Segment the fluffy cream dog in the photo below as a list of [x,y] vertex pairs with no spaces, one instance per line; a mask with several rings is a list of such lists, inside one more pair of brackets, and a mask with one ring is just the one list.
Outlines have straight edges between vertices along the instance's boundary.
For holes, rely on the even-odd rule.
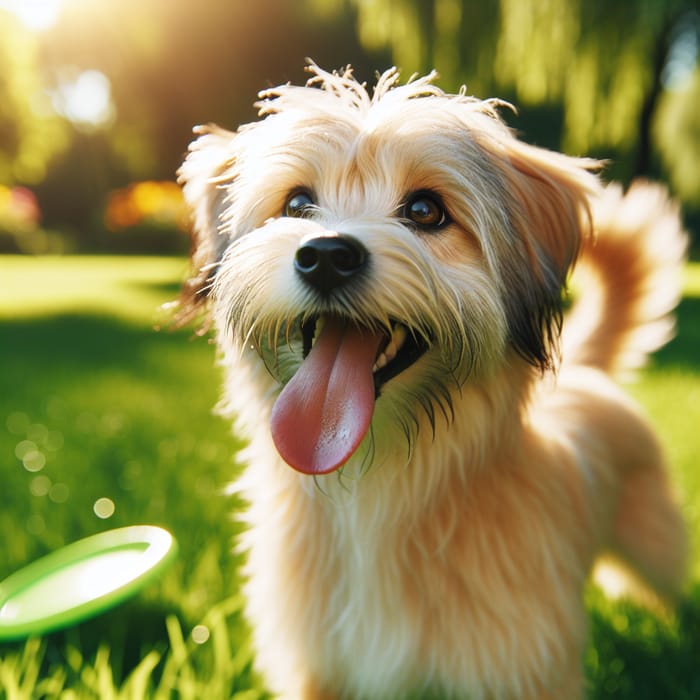
[[[307,87],[284,86],[261,92],[260,121],[230,132],[212,126],[200,128],[180,174],[194,216],[196,273],[187,285],[185,313],[194,313],[209,297],[226,375],[224,408],[249,442],[246,471],[236,485],[248,502],[246,590],[259,667],[272,690],[294,700],[426,698],[574,700],[585,696],[581,660],[587,631],[581,590],[597,555],[616,554],[664,596],[678,593],[684,571],[686,549],[683,522],[670,494],[658,440],[639,411],[611,379],[638,365],[670,335],[684,241],[675,210],[658,187],[636,183],[625,196],[617,186],[603,188],[593,173],[597,165],[519,142],[497,117],[498,102],[444,94],[427,76],[400,86],[396,70],[385,72],[371,94],[348,72],[331,75],[314,66]],[[589,275],[581,284],[581,299],[561,329],[563,289],[577,256]]]

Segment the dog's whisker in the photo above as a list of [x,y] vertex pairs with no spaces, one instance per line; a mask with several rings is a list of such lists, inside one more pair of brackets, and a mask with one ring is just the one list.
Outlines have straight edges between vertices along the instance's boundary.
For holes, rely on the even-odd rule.
[[[240,353],[243,353],[250,344],[260,355],[261,351],[261,346],[259,333],[257,331],[257,323],[254,321],[248,325],[247,330],[240,344]],[[231,332],[235,335],[235,329],[234,312],[229,311],[228,316],[229,320],[227,325]]]
[[[317,475],[313,475],[313,481],[315,489],[331,501],[332,495],[326,487],[326,482],[321,476]],[[338,470],[338,481],[340,485],[340,470]]]
[[427,416],[431,428],[433,439],[435,439],[435,434],[436,422],[432,390],[428,394],[420,397],[420,404]]
[[374,431],[373,426],[370,425],[370,427],[367,438],[367,444],[366,451],[359,468],[360,475],[364,475],[371,467],[374,462],[375,452]]
[[[290,350],[292,350],[292,334],[296,329],[296,325],[295,320],[291,319],[287,319],[284,325],[284,335],[285,343]],[[277,332],[277,338],[280,334],[280,331]]]
[[406,459],[407,463],[410,463],[413,455],[415,442],[419,428],[416,422],[414,425],[414,429],[412,431],[410,424],[406,421],[400,419],[399,424],[403,432],[406,441],[407,449]]
[[[273,323],[271,322],[267,330],[267,340],[268,346],[271,350],[277,364],[279,361],[279,355],[281,344],[280,339],[284,336],[282,328],[285,322],[281,319],[279,319]],[[285,335],[285,341],[289,347],[289,344]]]
[[449,390],[443,383],[437,383],[434,389],[435,401],[443,416],[447,424],[450,425],[454,422],[455,416],[453,399]]

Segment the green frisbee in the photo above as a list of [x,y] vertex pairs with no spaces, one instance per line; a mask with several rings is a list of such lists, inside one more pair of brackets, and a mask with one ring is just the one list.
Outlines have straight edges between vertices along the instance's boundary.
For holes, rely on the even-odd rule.
[[0,641],[15,640],[31,636],[36,636],[70,626],[102,613],[126,600],[158,577],[173,561],[177,552],[177,544],[171,534],[162,528],[151,526],[132,526],[104,532],[72,543],[26,566],[0,582]]

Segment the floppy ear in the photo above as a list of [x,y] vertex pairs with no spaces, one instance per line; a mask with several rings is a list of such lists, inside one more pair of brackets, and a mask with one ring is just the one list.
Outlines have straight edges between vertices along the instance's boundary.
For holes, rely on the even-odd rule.
[[600,189],[598,178],[590,172],[602,166],[595,160],[574,158],[525,144],[506,132],[499,140],[496,152],[493,142],[484,144],[491,152],[492,161],[505,183],[505,207],[511,230],[510,250],[503,251],[500,257],[511,343],[518,353],[530,363],[543,370],[552,366],[557,353],[563,313],[563,295],[568,274],[578,254],[583,238],[591,234],[589,199]]
[[236,135],[213,124],[194,128],[197,138],[190,144],[187,157],[178,171],[178,182],[182,187],[185,200],[190,210],[192,219],[191,276],[183,285],[177,317],[177,324],[183,324],[196,317],[206,300],[216,265],[227,244],[227,238],[222,230],[222,217],[226,209],[227,187],[233,180],[232,167],[235,161],[233,144]]

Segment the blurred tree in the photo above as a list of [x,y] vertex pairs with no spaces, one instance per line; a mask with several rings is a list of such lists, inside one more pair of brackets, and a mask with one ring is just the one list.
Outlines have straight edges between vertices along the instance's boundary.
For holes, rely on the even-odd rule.
[[[321,19],[302,12],[286,0],[172,2],[168,0],[76,0],[61,3],[57,22],[31,33],[14,15],[0,8],[0,177],[10,184],[36,184],[44,221],[53,228],[70,229],[81,247],[103,248],[112,238],[101,220],[109,192],[132,181],[173,179],[192,135],[193,125],[214,120],[231,129],[257,116],[253,105],[259,89],[288,80],[304,81],[304,58],[309,55],[328,66],[350,61],[361,69],[376,65],[354,35],[355,13]],[[70,96],[86,73],[105,79],[109,92],[108,119],[92,124],[71,117],[71,110],[60,100]],[[36,108],[38,97],[45,103],[41,111]],[[48,131],[56,128],[61,138]]]
[[367,57],[342,18],[330,18],[324,23],[299,12],[295,5],[285,0],[173,2],[169,0],[108,0],[66,3],[60,22],[45,36],[44,63],[58,81],[65,66],[98,69],[110,79],[117,117],[108,134],[130,177],[173,177],[195,124],[216,120],[229,127],[255,117],[253,103],[259,89],[288,79],[303,80],[304,57],[314,55],[325,61],[343,45],[348,60],[364,64]]
[[698,171],[700,163],[700,120],[697,115],[700,104],[700,69],[696,69],[691,80],[680,89],[681,95],[665,93],[660,102],[658,119],[654,122],[654,130],[662,158],[670,174],[671,180],[676,190],[685,201],[693,204],[700,211],[700,175]]
[[[696,110],[700,79],[689,80],[697,60],[699,15],[691,0],[378,0],[305,0],[301,6],[284,0],[200,0],[197,4],[167,0],[74,0],[58,3],[60,15],[55,23],[32,33],[12,14],[0,8],[0,183],[36,185],[44,221],[50,228],[69,228],[89,246],[101,246],[110,239],[101,219],[109,191],[135,180],[172,180],[196,124],[214,120],[230,128],[256,117],[252,104],[259,88],[285,81],[303,82],[303,58],[309,55],[326,68],[352,64],[361,79],[395,62],[406,74],[438,67],[444,88],[455,91],[465,81],[473,94],[509,98],[523,108],[515,123],[531,140],[572,152],[615,157],[618,178],[654,171],[660,157],[685,201],[700,201],[700,140]],[[65,102],[87,73],[102,83],[107,102],[101,123],[76,120]]]
[[[617,176],[652,175],[654,170],[653,145],[656,132],[666,134],[663,148],[664,160],[675,183],[679,167],[692,182],[678,192],[687,199],[700,201],[700,158],[683,157],[692,141],[694,152],[699,148],[697,92],[689,88],[693,66],[697,66],[700,19],[696,0],[420,0],[306,0],[310,7],[328,13],[346,11],[349,3],[358,9],[358,36],[370,48],[390,47],[394,60],[407,74],[438,68],[442,84],[453,90],[466,81],[471,93],[512,97],[520,106],[533,107],[561,105],[563,119],[560,142],[547,144],[574,153],[614,153],[627,158],[627,168]],[[668,90],[669,70],[684,74],[685,89]],[[667,120],[673,115],[680,133],[668,125],[653,126],[656,118]],[[682,43],[684,65],[671,61]],[[661,113],[657,109],[662,98],[667,105]]]
[[44,91],[39,56],[39,44],[35,37],[8,13],[0,12],[0,113],[0,184],[11,184],[17,182],[33,184],[44,178],[50,159],[65,148],[68,142],[68,134],[64,124],[52,111],[48,98]]

